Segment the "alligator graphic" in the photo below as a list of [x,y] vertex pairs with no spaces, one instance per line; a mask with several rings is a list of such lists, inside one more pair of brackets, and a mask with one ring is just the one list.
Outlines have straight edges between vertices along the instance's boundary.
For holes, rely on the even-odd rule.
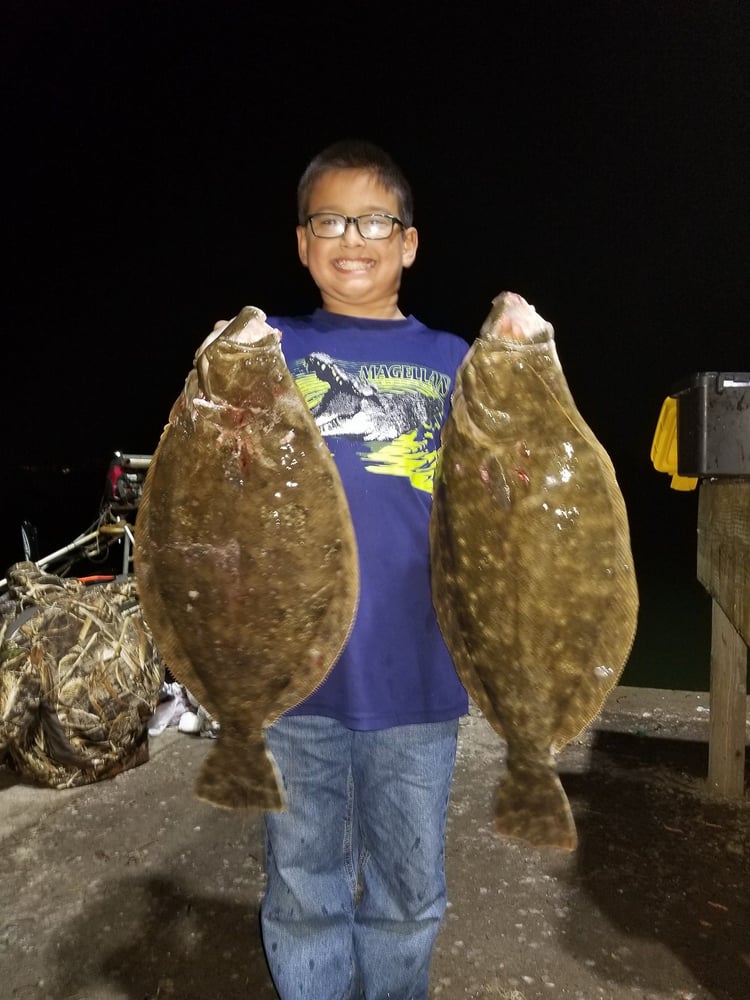
[[350,436],[365,441],[392,441],[407,432],[439,425],[441,413],[440,400],[427,398],[415,392],[398,394],[380,390],[371,383],[355,375],[349,375],[327,354],[316,352],[310,354],[306,359],[309,370],[330,387],[312,412],[323,436],[338,435]]

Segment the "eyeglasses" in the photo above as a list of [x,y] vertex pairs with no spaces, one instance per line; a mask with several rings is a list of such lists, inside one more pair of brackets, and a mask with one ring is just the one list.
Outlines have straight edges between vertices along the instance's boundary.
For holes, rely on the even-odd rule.
[[357,217],[349,217],[341,214],[320,212],[309,215],[307,220],[314,236],[321,238],[334,238],[342,236],[350,224],[355,224],[361,237],[370,240],[386,239],[391,236],[395,225],[405,228],[404,223],[395,216],[382,213],[373,213],[361,215]]

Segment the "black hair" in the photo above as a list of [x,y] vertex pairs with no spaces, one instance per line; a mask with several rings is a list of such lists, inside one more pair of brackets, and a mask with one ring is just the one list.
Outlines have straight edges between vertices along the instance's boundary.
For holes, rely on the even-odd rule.
[[298,223],[302,226],[306,224],[311,190],[316,181],[325,173],[332,170],[349,169],[366,170],[373,174],[387,191],[396,195],[399,205],[399,218],[407,228],[413,223],[413,198],[410,186],[404,174],[388,153],[375,144],[365,140],[348,139],[339,141],[327,147],[310,161],[299,182],[297,192]]

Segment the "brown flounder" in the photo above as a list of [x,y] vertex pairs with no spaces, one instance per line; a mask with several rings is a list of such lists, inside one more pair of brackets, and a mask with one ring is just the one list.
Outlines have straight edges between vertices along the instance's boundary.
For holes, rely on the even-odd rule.
[[335,463],[284,361],[278,332],[267,325],[262,311],[247,306],[230,324],[201,344],[183,392],[173,407],[148,471],[136,522],[135,571],[144,615],[167,666],[221,724],[218,738],[194,786],[198,797],[225,808],[284,809],[284,798],[276,767],[263,739],[263,730],[322,683],[346,643],[356,611],[359,583],[356,543],[348,506]]
[[553,330],[520,295],[506,292],[497,297],[479,335],[459,368],[451,413],[443,432],[441,468],[436,481],[430,529],[433,598],[440,625],[464,685],[491,725],[507,742],[507,768],[495,798],[496,831],[534,844],[573,849],[577,841],[572,813],[555,768],[554,754],[595,719],[608,692],[617,682],[632,647],[637,622],[638,598],[625,504],[609,457],[576,408],[556,353]]

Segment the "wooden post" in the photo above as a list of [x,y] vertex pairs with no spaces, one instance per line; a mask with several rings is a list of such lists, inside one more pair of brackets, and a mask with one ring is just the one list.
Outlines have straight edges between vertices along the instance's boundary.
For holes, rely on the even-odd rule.
[[734,798],[743,797],[747,709],[747,647],[750,642],[750,479],[702,480],[699,493],[697,577],[712,597],[712,621],[708,787],[714,794]]
[[715,599],[712,603],[712,614],[708,786],[711,792],[721,797],[742,798],[744,794],[744,777],[747,691],[747,648],[743,640]]

